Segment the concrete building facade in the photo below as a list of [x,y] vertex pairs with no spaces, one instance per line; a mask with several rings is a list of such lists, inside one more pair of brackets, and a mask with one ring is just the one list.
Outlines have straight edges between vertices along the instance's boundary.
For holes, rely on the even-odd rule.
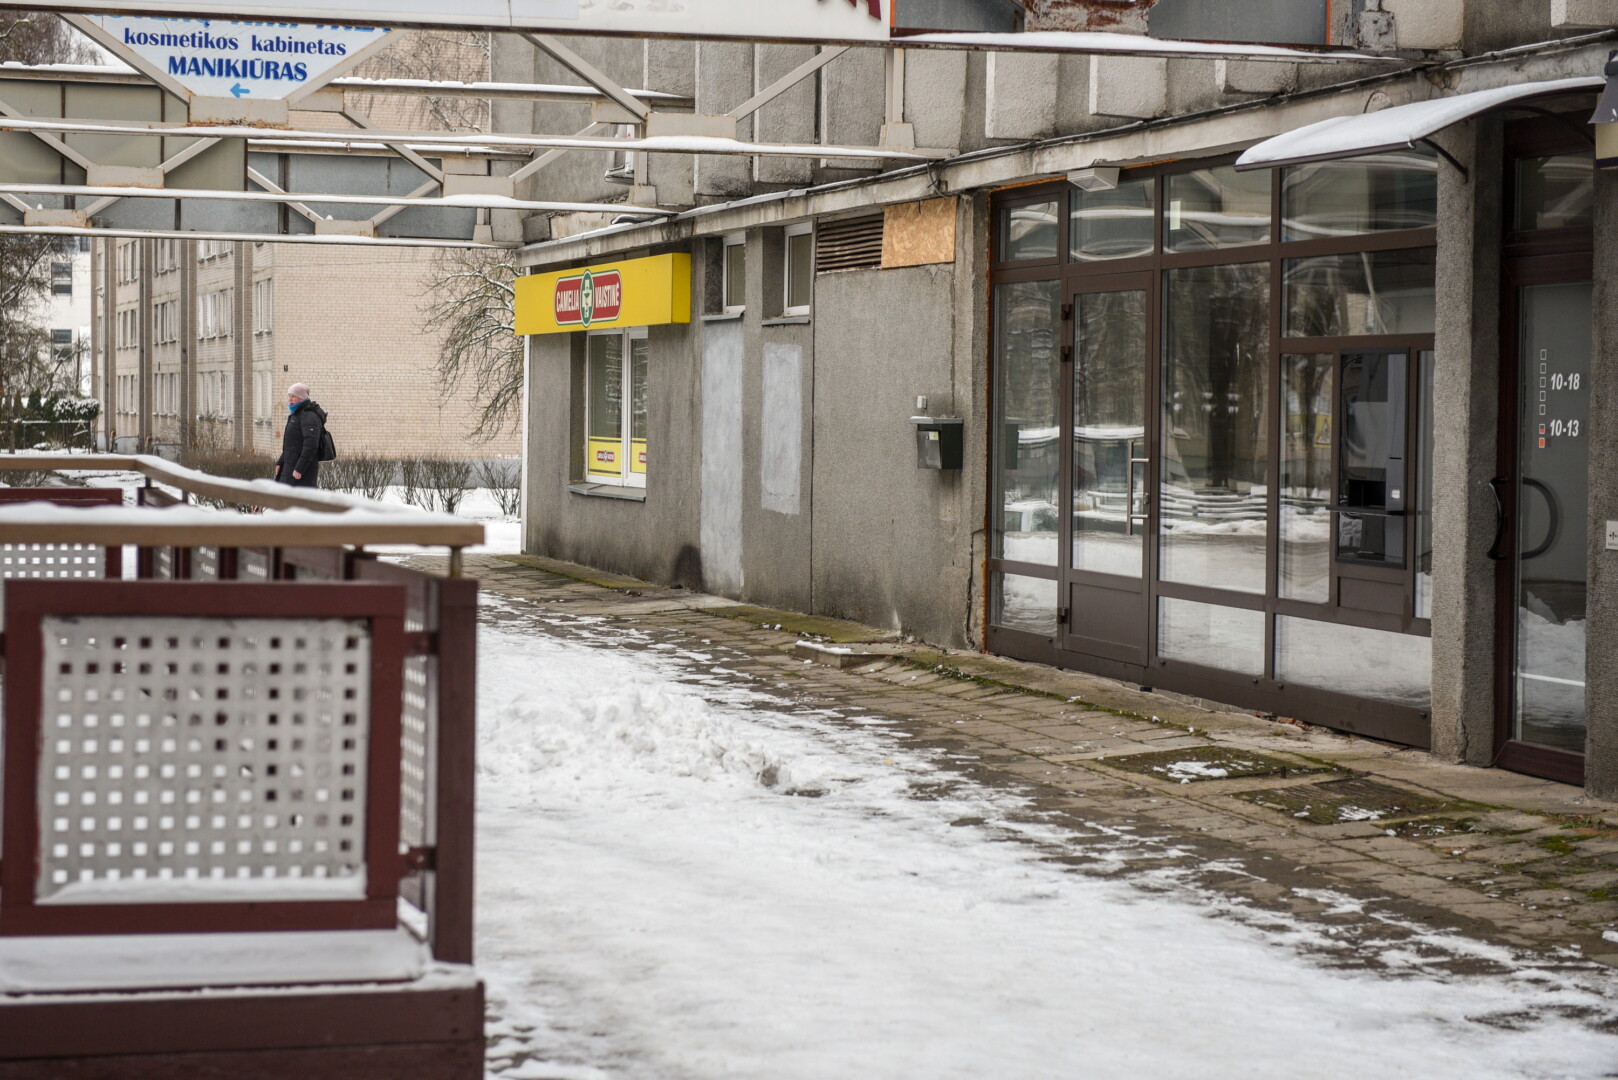
[[[529,337],[524,454],[527,550],[762,603],[836,616],[1423,747],[1449,760],[1528,771],[1618,795],[1618,720],[1607,609],[1617,605],[1618,489],[1606,459],[1618,454],[1618,324],[1609,304],[1616,184],[1598,165],[1590,119],[1618,20],[1618,3],[1339,5],[1297,41],[1390,50],[1380,62],[1309,63],[911,50],[902,65],[902,119],[883,107],[895,67],[877,50],[849,53],[746,121],[759,142],[876,145],[893,123],[909,124],[916,145],[959,151],[941,162],[874,168],[844,159],[657,156],[636,174],[661,204],[694,208],[671,221],[617,223],[565,215],[529,218],[523,262],[537,275],[635,276],[636,260],[670,254],[690,259],[689,316],[642,326],[555,326]],[[575,47],[624,83],[694,96],[698,114],[723,114],[811,54],[790,47],[597,41]],[[1028,4],[1027,28],[1097,29],[1180,37],[1213,7],[1160,0],[1120,29],[1114,9],[1081,3]],[[574,153],[545,170],[549,196],[601,199],[622,190],[625,161]],[[1268,153],[1267,142],[1322,122],[1379,113],[1380,138],[1315,133],[1309,153]],[[544,63],[514,42],[496,46],[496,77],[545,82]],[[572,118],[529,104],[496,109],[496,126],[555,130]],[[1436,126],[1421,102],[1449,103]]]

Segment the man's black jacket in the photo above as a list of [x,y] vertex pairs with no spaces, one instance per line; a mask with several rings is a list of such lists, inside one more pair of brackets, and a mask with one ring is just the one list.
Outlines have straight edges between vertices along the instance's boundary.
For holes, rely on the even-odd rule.
[[[327,414],[312,400],[304,400],[290,413],[284,432],[282,453],[277,463],[277,481],[295,486],[318,486],[319,452]],[[294,478],[294,472],[301,473],[301,478]]]

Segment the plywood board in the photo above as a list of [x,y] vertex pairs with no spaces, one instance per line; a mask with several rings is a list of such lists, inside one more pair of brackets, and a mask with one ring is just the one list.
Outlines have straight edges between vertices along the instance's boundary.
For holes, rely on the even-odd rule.
[[882,265],[884,269],[954,262],[956,255],[957,205],[956,198],[942,198],[893,206],[886,209]]

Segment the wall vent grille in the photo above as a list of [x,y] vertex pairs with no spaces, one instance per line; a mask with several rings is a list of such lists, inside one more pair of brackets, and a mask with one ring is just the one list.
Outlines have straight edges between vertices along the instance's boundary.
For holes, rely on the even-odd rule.
[[882,267],[885,215],[871,216],[818,223],[816,230],[816,270],[821,273],[846,270],[877,269]]

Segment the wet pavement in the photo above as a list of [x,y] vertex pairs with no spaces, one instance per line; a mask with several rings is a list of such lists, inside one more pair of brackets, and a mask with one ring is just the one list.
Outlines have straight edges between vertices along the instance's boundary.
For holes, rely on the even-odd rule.
[[[1568,973],[1618,966],[1618,807],[1588,801],[1578,789],[1497,771],[1445,765],[1422,751],[1216,708],[1098,678],[974,653],[938,650],[853,624],[758,608],[529,556],[469,557],[467,572],[483,580],[486,620],[527,622],[555,635],[584,634],[602,647],[643,648],[674,643],[699,651],[704,680],[740,682],[802,707],[882,718],[945,765],[949,780],[1017,791],[1044,833],[1007,838],[1042,846],[1045,859],[1146,889],[1196,893],[1223,916],[1288,934],[1301,920],[1314,929],[1298,946],[1331,966],[1481,973],[1527,968]],[[411,563],[441,567],[443,560],[419,555]]]

